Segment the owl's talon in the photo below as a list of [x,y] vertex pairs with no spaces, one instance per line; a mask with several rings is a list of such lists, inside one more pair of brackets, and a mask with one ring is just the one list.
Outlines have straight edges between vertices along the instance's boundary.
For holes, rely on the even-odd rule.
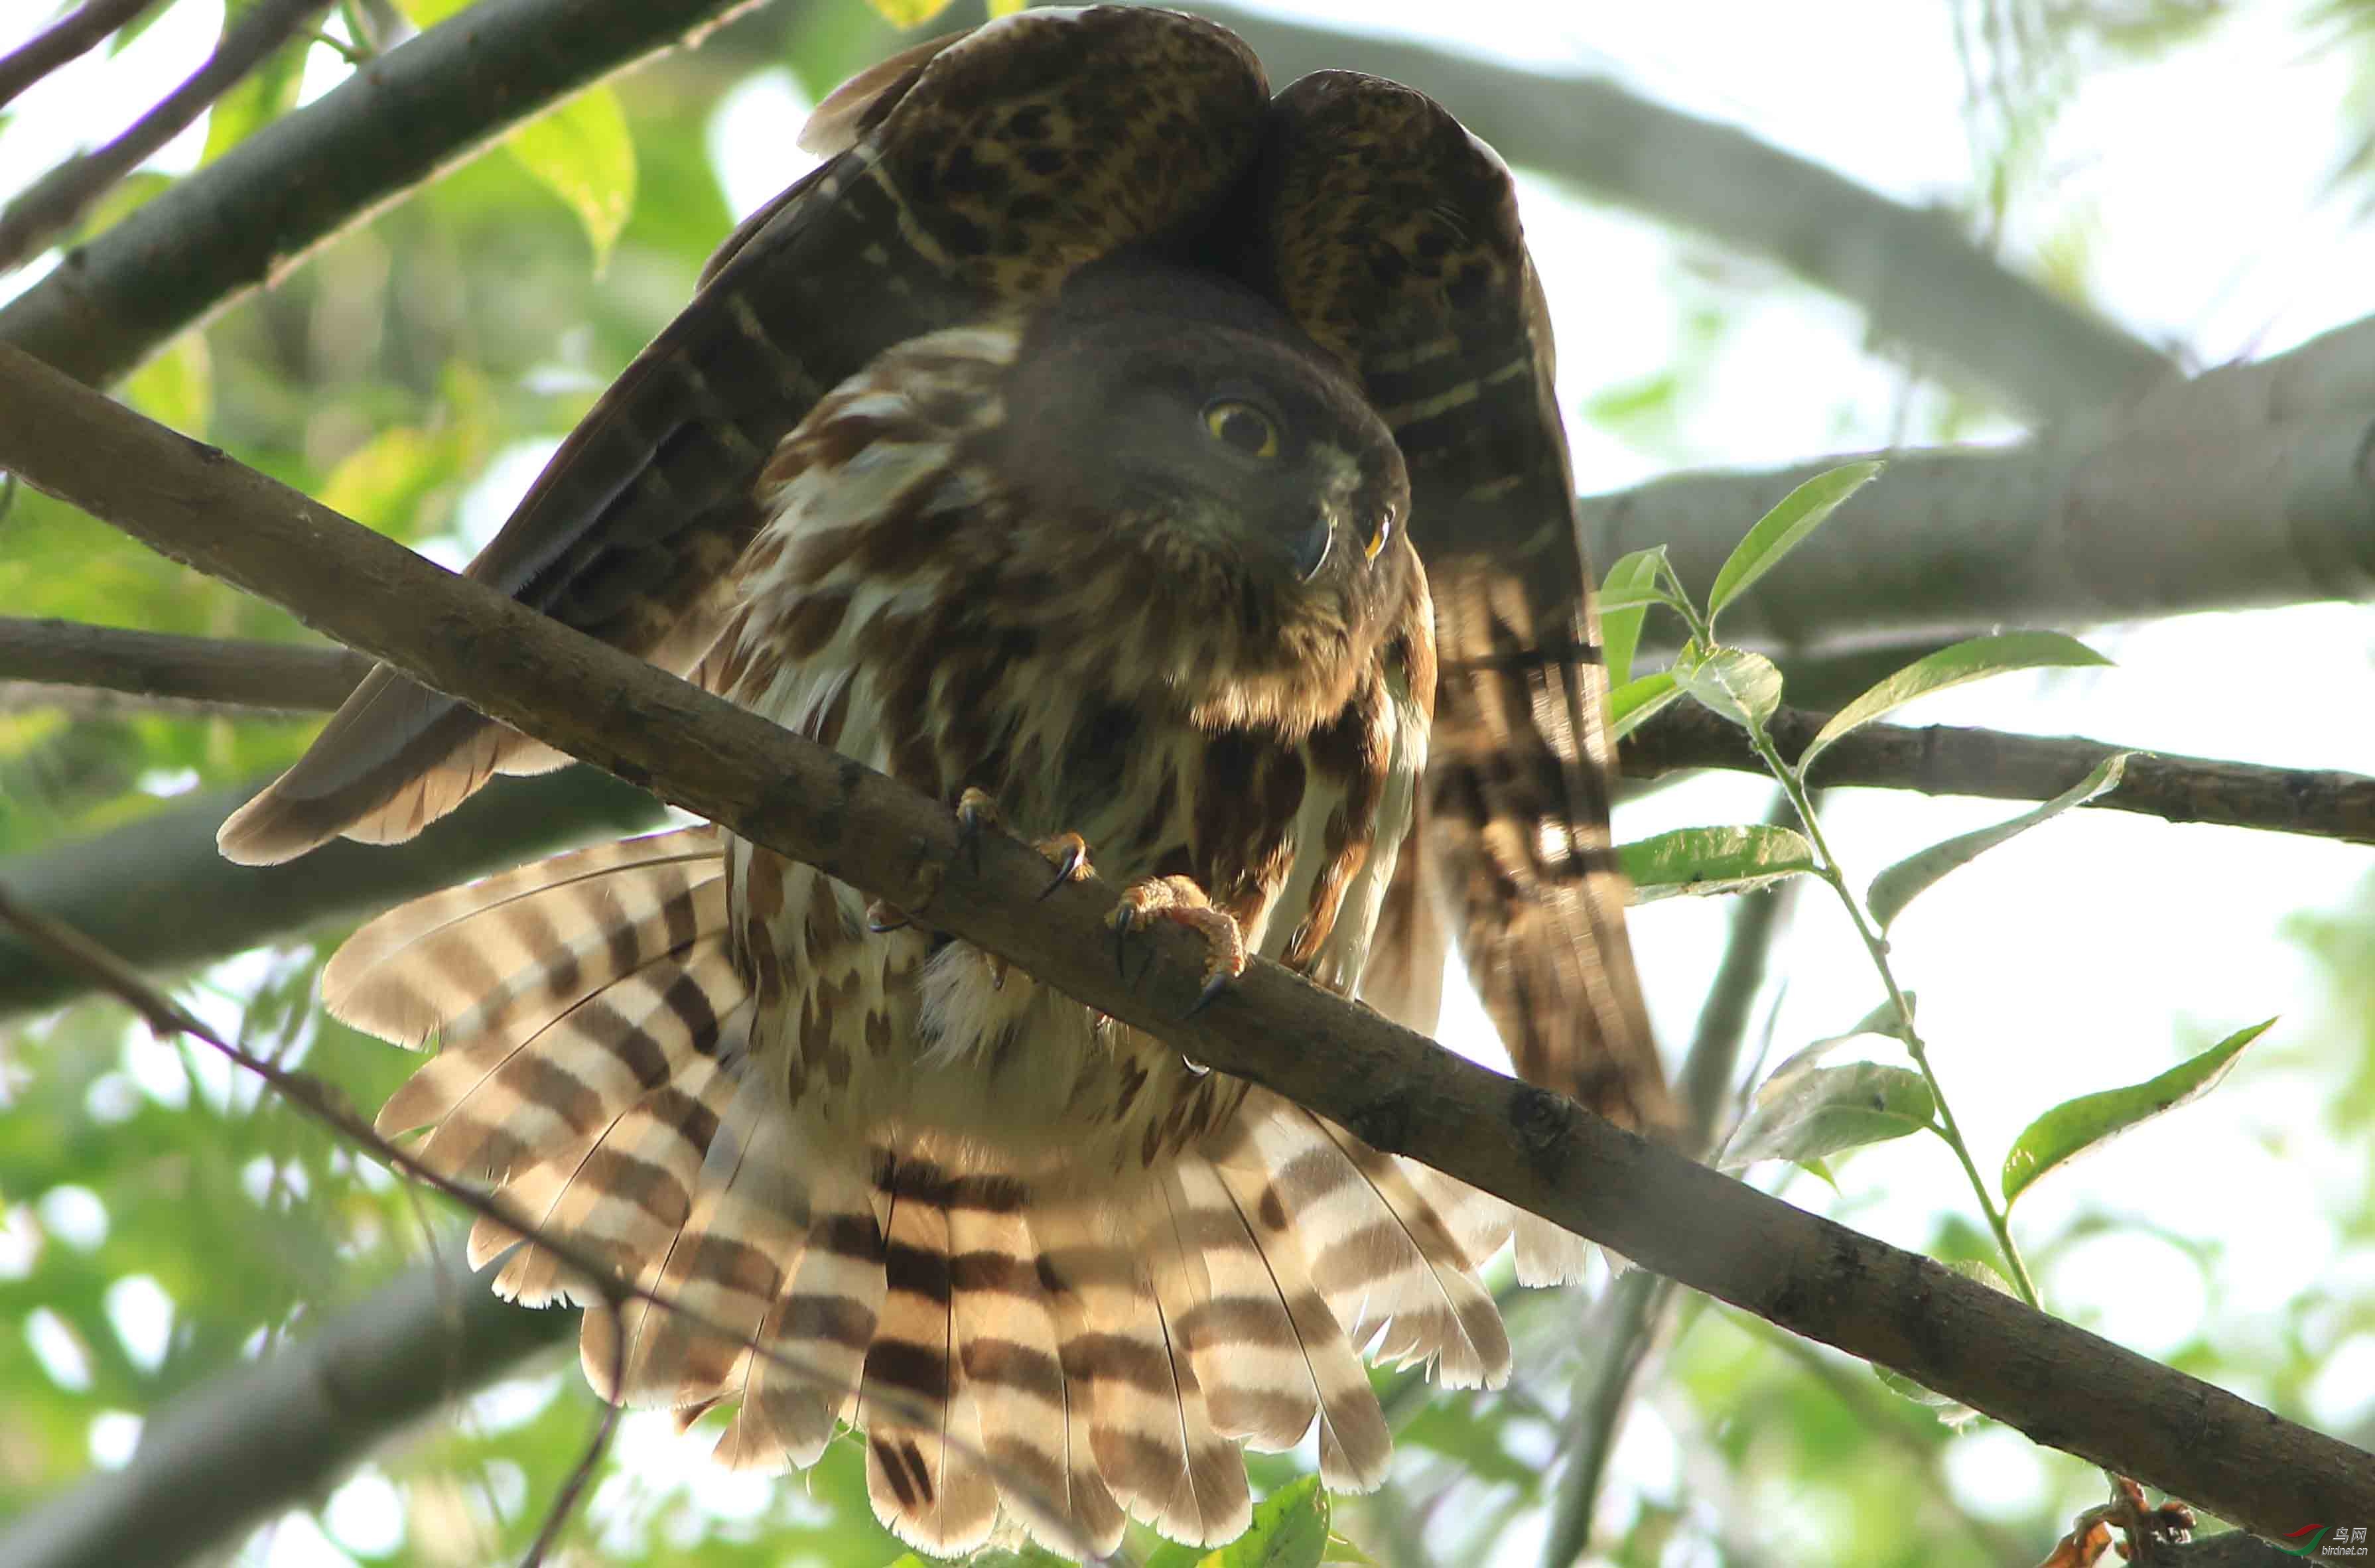
[[1069,883],[1087,879],[1093,874],[1089,867],[1087,843],[1076,832],[1066,832],[1038,841],[1034,847],[1058,868],[1055,877],[1037,896],[1043,902]]
[[988,831],[1001,826],[1002,819],[994,797],[984,790],[969,786],[962,792],[956,810],[959,851],[967,856],[972,871],[978,877],[982,867],[982,843]]
[[1223,973],[1211,974],[1197,998],[1180,1016],[1180,1022],[1192,1020],[1206,1010],[1222,993],[1232,985],[1236,978],[1236,973]]
[[[1156,919],[1167,919],[1191,927],[1204,938],[1209,953],[1204,985],[1194,1004],[1181,1016],[1183,1020],[1202,1012],[1244,973],[1248,959],[1242,931],[1232,915],[1211,906],[1208,895],[1189,878],[1176,876],[1143,879],[1128,887],[1109,920],[1117,930],[1118,959],[1129,934],[1148,929]],[[1154,955],[1150,949],[1147,964],[1151,965]]]
[[885,935],[905,928],[912,924],[912,916],[906,912],[880,898],[868,902],[864,913],[865,923],[868,931],[877,936]]

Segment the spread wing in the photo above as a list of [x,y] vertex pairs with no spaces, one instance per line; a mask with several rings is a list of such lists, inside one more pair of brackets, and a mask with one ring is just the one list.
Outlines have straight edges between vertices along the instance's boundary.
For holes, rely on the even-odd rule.
[[[701,290],[589,413],[467,573],[574,627],[679,671],[700,657],[723,613],[720,582],[757,527],[751,485],[776,442],[824,393],[891,345],[1052,290],[1078,265],[1131,244],[1161,244],[1201,228],[1253,158],[1268,89],[1250,51],[1224,29],[1173,13],[1117,6],[1020,14],[892,61],[829,100],[813,134],[835,156],[744,225],[714,260]],[[561,760],[549,750],[382,667],[367,678],[296,766],[227,821],[219,838],[226,855],[247,864],[284,861],[339,833],[374,842],[402,841],[459,804],[497,772],[532,772]]]
[[[1622,917],[1627,893],[1610,840],[1606,678],[1575,515],[1571,470],[1554,393],[1552,336],[1505,165],[1429,98],[1399,85],[1350,72],[1322,72],[1297,81],[1274,101],[1261,160],[1215,256],[1282,301],[1310,335],[1350,362],[1404,450],[1413,488],[1412,527],[1435,597],[1440,670],[1417,863],[1395,881],[1379,925],[1380,952],[1424,964],[1447,921],[1519,1072],[1637,1128],[1672,1126],[1672,1108],[1648,1026]],[[1433,1012],[1432,985],[1413,976],[1377,974],[1371,991]]]

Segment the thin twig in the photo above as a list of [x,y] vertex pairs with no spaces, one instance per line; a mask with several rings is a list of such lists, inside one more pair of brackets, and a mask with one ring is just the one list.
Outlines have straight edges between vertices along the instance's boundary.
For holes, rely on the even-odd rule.
[[[2375,845],[2375,778],[2335,771],[2286,769],[2182,755],[2138,752],[2129,761],[2120,785],[2085,808],[2137,813],[2180,823],[2210,823]],[[2089,739],[2035,737],[1978,728],[1873,725],[1850,734],[1823,753],[1810,783],[1823,789],[1844,786],[1910,789],[1926,794],[2032,802],[2048,800],[2076,784],[2111,754],[2125,749]],[[1694,703],[1676,703],[1625,738],[1619,760],[1627,778],[1655,778],[1678,769],[1713,768],[1765,772],[1743,729]],[[1783,706],[1767,722],[1766,732],[1783,758],[1799,757],[1830,715]]]
[[[522,1568],[538,1568],[576,1506],[614,1435],[621,1406],[616,1402],[605,1401],[592,1437],[551,1503],[536,1538],[522,1562]],[[619,1387],[623,1370],[624,1335],[614,1337],[611,1350],[612,1387]]]
[[41,178],[0,215],[0,274],[12,269],[59,233],[75,224],[97,198],[181,132],[269,54],[326,7],[330,0],[260,0],[226,30],[213,54],[200,68],[121,135],[100,148],[69,159]]
[[0,110],[41,78],[90,50],[155,4],[157,0],[89,0],[84,5],[0,60]]
[[[1569,1422],[1573,1434],[1542,1559],[1545,1568],[1565,1568],[1588,1553],[1600,1492],[1621,1425],[1653,1352],[1671,1324],[1677,1293],[1671,1279],[1637,1268],[1614,1280],[1583,1338],[1594,1350],[1570,1400]],[[1782,882],[1768,893],[1737,900],[1723,954],[1709,986],[1679,1079],[1684,1107],[1686,1150],[1701,1158],[1711,1146],[1728,1103],[1755,997],[1762,990],[1773,946],[1785,929],[1797,895],[1795,880]],[[1774,820],[1790,809],[1784,796],[1767,818]]]

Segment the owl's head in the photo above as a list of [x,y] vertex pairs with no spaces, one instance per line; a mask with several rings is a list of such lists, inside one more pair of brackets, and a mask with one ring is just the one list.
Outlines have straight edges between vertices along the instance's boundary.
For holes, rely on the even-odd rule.
[[1033,514],[1059,518],[1084,533],[1083,552],[1105,563],[1128,559],[1145,573],[1146,591],[1177,601],[1181,608],[1232,625],[1245,649],[1273,644],[1282,656],[1307,657],[1312,634],[1359,639],[1402,600],[1416,560],[1404,536],[1411,493],[1402,458],[1389,431],[1346,373],[1273,305],[1246,289],[1212,276],[1131,259],[1084,271],[1030,325],[1010,382],[1002,429],[1010,443],[1006,470],[1031,495]]

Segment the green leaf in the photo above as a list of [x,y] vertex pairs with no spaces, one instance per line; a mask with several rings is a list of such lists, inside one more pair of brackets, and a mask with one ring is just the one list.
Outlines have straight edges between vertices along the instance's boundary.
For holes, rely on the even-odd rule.
[[475,0],[396,0],[397,8],[416,28],[426,29],[467,8]]
[[1027,7],[1028,0],[987,0],[987,14],[992,19],[1019,13]]
[[204,334],[190,330],[173,338],[167,347],[137,370],[124,384],[124,392],[132,407],[193,439],[204,440],[210,421],[212,387],[211,360]]
[[1251,1526],[1237,1540],[1203,1557],[1197,1568],[1317,1568],[1330,1538],[1329,1499],[1317,1476],[1308,1476],[1276,1491],[1254,1511]]
[[1629,682],[1631,667],[1648,604],[1662,601],[1664,595],[1644,596],[1643,591],[1656,588],[1665,550],[1662,546],[1627,553],[1609,568],[1598,595],[1604,660],[1611,688],[1622,688]]
[[2108,757],[2077,785],[2018,817],[1933,844],[1885,868],[1872,881],[1866,900],[1875,921],[1885,930],[1911,901],[1943,878],[1984,853],[2070,809],[2116,788],[2132,752],[2120,752]]
[[1623,684],[1612,693],[1609,704],[1609,737],[1611,745],[1622,740],[1655,714],[1680,699],[1683,694],[1672,672],[1661,672]]
[[1707,616],[1710,626],[1720,610],[1770,570],[1837,510],[1845,501],[1881,472],[1886,464],[1870,459],[1832,468],[1800,484],[1752,527],[1720,567],[1707,601]]
[[2001,1186],[2007,1205],[2049,1172],[2122,1132],[2202,1095],[2216,1085],[2243,1050],[2277,1021],[2274,1018],[2234,1032],[2209,1049],[2142,1083],[2073,1098],[2038,1116],[2015,1139],[2003,1163]]
[[462,477],[464,440],[459,432],[425,430],[411,426],[392,426],[377,433],[337,463],[318,493],[323,503],[368,526],[403,538],[416,533],[417,515],[433,492]]
[[1676,830],[1618,846],[1622,867],[1634,885],[1636,903],[1678,895],[1700,896],[1755,890],[1789,876],[1812,872],[1816,865],[1811,844],[1796,831],[1770,824]]
[[1925,1079],[1913,1069],[1872,1063],[1851,1063],[1831,1067],[1812,1067],[1778,1072],[1758,1089],[1749,1113],[1723,1153],[1722,1165],[1731,1169],[1766,1160],[1814,1161],[1843,1150],[1904,1137],[1929,1127],[1935,1113],[1935,1102]]
[[1837,713],[1808,747],[1798,763],[1802,773],[1822,751],[1851,731],[1917,698],[1995,675],[2021,669],[2108,665],[2109,661],[2068,635],[2051,631],[2023,631],[1974,638],[1927,655],[1882,680]]
[[593,246],[597,272],[606,265],[611,248],[632,212],[636,186],[635,156],[624,112],[613,90],[598,83],[512,132],[505,142],[513,155],[528,172],[561,198],[578,217]]
[[1748,728],[1761,730],[1778,705],[1784,681],[1777,666],[1763,655],[1734,648],[1718,648],[1704,656],[1686,661],[1679,659],[1672,671],[1680,688],[1719,716]]
[[[894,27],[904,29],[916,28],[930,20],[949,6],[951,0],[868,0],[873,9]],[[1021,8],[1018,0],[1014,8]]]
[[[313,45],[312,38],[301,36],[276,50],[216,101],[210,109],[201,164],[211,163],[223,153],[295,106],[301,89],[306,59]],[[237,16],[236,8],[224,18],[229,30]]]

